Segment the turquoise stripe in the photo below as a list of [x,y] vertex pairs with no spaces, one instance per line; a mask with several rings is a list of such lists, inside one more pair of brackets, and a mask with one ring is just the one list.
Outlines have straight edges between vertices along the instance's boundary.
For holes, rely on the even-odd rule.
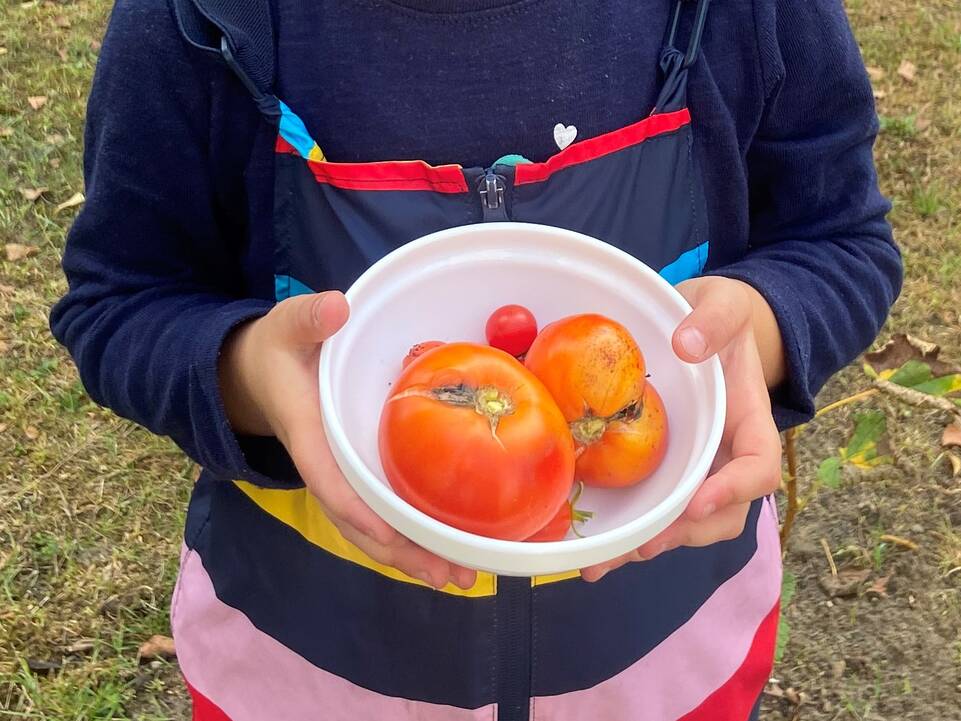
[[279,301],[297,295],[314,293],[316,292],[295,278],[287,275],[275,275],[275,298]]
[[309,154],[315,143],[309,134],[303,122],[283,101],[279,101],[282,114],[279,127],[280,134],[290,145],[294,147],[303,158],[308,158]]
[[698,275],[703,271],[707,258],[709,244],[706,242],[696,247],[683,253],[676,259],[660,270],[660,275],[670,283],[674,285]]

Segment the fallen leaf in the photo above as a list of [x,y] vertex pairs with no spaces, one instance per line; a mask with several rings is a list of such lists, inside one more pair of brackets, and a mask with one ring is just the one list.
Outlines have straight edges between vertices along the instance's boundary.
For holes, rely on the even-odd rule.
[[[961,368],[939,360],[940,347],[936,344],[905,334],[896,334],[883,346],[878,351],[866,353],[864,359],[870,368],[879,376],[888,378],[909,361],[913,360],[925,362],[930,368],[933,376],[942,376],[955,373],[961,373]],[[885,376],[885,371],[892,372]]]
[[16,262],[28,257],[38,252],[39,249],[35,246],[13,243],[9,243],[5,245],[6,259],[11,262]]
[[45,136],[45,142],[57,146],[62,145],[65,139],[63,135],[59,133],[52,133]]
[[875,596],[879,598],[886,598],[888,594],[887,589],[891,574],[884,576],[877,579],[866,589],[865,594]]
[[49,189],[45,187],[39,187],[37,188],[20,188],[19,191],[24,198],[28,201],[36,201]]
[[0,137],[10,137],[14,134],[13,128],[6,126],[2,126],[0,129]]
[[172,659],[176,657],[175,645],[173,639],[169,637],[160,635],[155,635],[141,645],[138,651],[138,660],[142,662],[158,658],[167,659]]
[[56,206],[55,212],[59,213],[62,210],[78,206],[85,201],[85,197],[83,193],[77,192],[64,202]]
[[53,157],[54,158],[50,158],[48,162],[51,167],[55,169],[59,168],[61,164],[61,160],[59,158]]
[[0,433],[4,432],[8,429],[8,425],[5,423],[0,423]]
[[819,584],[829,597],[842,598],[856,596],[860,588],[870,575],[870,569],[842,569],[836,577],[829,573],[819,577]]
[[67,28],[71,27],[71,23],[68,17],[64,15],[60,15],[54,18],[55,26],[62,28]]
[[949,452],[945,454],[952,468],[952,477],[956,478],[961,476],[961,455]]
[[31,108],[36,111],[42,108],[46,104],[48,99],[47,96],[28,96],[27,101]]
[[882,68],[875,66],[867,66],[866,70],[870,78],[873,82],[877,82],[884,78],[886,73]]
[[58,661],[47,661],[36,659],[28,659],[27,662],[28,669],[35,673],[48,674],[60,669],[62,667],[62,663]]
[[34,426],[30,425],[25,428],[24,433],[27,438],[32,441],[37,439],[39,436],[39,430]]
[[907,81],[914,82],[917,70],[916,66],[910,61],[906,59],[903,59],[900,64],[897,71],[898,75]]

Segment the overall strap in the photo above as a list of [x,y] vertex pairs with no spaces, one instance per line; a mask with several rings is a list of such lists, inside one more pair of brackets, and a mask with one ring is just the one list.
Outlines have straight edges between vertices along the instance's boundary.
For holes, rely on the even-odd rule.
[[[696,13],[682,67],[687,69],[696,61],[699,50],[708,11],[710,4],[710,0],[697,0]],[[666,44],[673,49],[682,9],[685,4],[690,4],[691,0],[677,0]]]
[[711,0],[696,0],[695,16],[692,23],[686,51],[683,52],[675,47],[681,18],[684,8],[694,4],[694,0],[676,0],[675,8],[661,55],[660,63],[664,79],[660,94],[654,112],[665,113],[680,110],[687,106],[687,80],[688,70],[696,61],[699,53],[709,7]]
[[276,115],[276,100],[271,93],[275,77],[275,37],[269,0],[171,0],[181,33],[190,44],[202,50],[220,55],[241,80],[265,113]]

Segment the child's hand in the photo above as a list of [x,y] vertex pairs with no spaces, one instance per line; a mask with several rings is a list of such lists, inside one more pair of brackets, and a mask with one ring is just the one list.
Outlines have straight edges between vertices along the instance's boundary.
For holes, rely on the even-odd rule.
[[279,303],[267,315],[236,330],[226,342],[220,365],[220,382],[228,417],[236,433],[251,435],[275,435],[286,447],[307,487],[345,538],[378,562],[395,567],[436,587],[440,587],[451,581],[466,589],[474,584],[475,572],[455,565],[426,551],[399,534],[373,512],[354,491],[344,478],[330,452],[323,429],[318,398],[318,360],[321,343],[342,327],[349,314],[348,304],[341,292],[298,296]]
[[717,353],[722,365],[726,382],[727,412],[721,444],[710,475],[692,499],[684,514],[667,529],[631,554],[581,571],[585,580],[596,581],[608,571],[629,561],[648,560],[665,551],[681,546],[702,546],[737,537],[743,530],[751,501],[774,492],[780,485],[781,463],[780,437],[772,417],[768,389],[781,381],[784,371],[783,349],[775,318],[761,295],[748,284],[722,277],[703,277],[681,283],[677,288],[692,305],[693,311],[674,332],[673,345],[678,357],[689,362],[700,362]]

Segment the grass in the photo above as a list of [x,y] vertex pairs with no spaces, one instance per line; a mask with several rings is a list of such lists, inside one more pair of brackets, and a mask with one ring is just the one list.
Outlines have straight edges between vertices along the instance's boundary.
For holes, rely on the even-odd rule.
[[[183,516],[194,470],[173,446],[96,407],[85,395],[70,361],[49,336],[46,317],[51,304],[65,289],[59,266],[64,237],[75,210],[56,211],[54,207],[82,189],[80,162],[84,103],[109,3],[105,0],[76,0],[72,2],[5,2],[0,12],[0,242],[37,246],[36,254],[15,263],[0,259],[0,718],[63,721],[94,719],[179,720],[174,667],[136,664],[136,647],[151,634],[168,632],[167,606],[175,574]],[[948,357],[961,358],[961,163],[961,92],[961,8],[955,0],[850,0],[847,5],[867,63],[884,71],[876,86],[882,130],[876,152],[883,191],[894,200],[893,221],[909,275],[886,332],[906,331],[940,343]],[[902,463],[931,471],[932,440],[915,429],[918,415],[899,415],[895,431]],[[961,563],[961,541],[948,519],[933,517],[933,528],[944,528],[943,541],[922,560],[946,572]],[[869,679],[863,696],[841,702],[851,718],[870,718],[880,680]],[[896,687],[921,704],[923,678],[897,675]],[[918,67],[915,82],[904,81],[896,71],[905,57]],[[957,593],[943,587],[945,614],[958,610]],[[846,420],[843,414],[812,432],[826,436]],[[60,665],[49,675],[29,670],[38,660]],[[887,568],[886,550],[876,543],[871,561]],[[48,188],[37,201],[26,200],[21,189]],[[46,96],[43,106],[33,110],[28,97]],[[854,376],[847,374],[831,386],[835,391]],[[795,620],[794,638],[806,635]],[[961,671],[961,645],[954,650]]]

